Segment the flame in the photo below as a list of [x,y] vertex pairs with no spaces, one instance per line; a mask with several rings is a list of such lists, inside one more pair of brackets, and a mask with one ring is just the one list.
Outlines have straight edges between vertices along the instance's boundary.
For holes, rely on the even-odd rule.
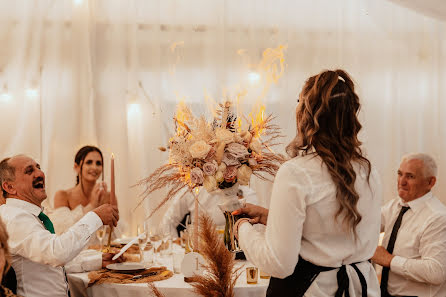
[[254,132],[254,137],[260,137],[264,130],[264,123],[265,125],[264,119],[264,115],[266,108],[266,107],[263,103],[259,103],[256,107],[254,107],[252,112],[249,115],[249,116],[251,120],[251,126]]
[[176,130],[177,135],[183,135],[187,130],[187,128],[185,124],[189,119],[190,114],[188,113],[188,109],[184,100],[184,98],[182,98],[178,104],[177,106],[177,110],[175,116],[176,121],[177,125]]
[[256,73],[256,80],[258,83],[263,82],[263,88],[260,94],[257,99],[257,101],[261,101],[265,96],[268,92],[272,84],[277,84],[279,80],[283,75],[286,67],[285,62],[284,53],[288,46],[284,45],[280,45],[276,48],[268,48],[264,50],[262,55],[262,59],[259,63],[256,68],[257,70],[253,73]]

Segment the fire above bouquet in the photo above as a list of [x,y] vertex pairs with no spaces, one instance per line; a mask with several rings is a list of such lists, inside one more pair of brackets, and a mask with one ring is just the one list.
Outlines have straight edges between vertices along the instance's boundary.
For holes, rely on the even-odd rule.
[[237,183],[248,186],[252,173],[263,179],[267,178],[262,173],[272,176],[276,174],[279,167],[286,159],[283,155],[274,153],[271,147],[275,146],[280,135],[280,129],[271,123],[273,116],[263,117],[264,111],[262,107],[255,116],[251,116],[250,120],[246,118],[248,128],[243,129],[241,119],[231,112],[231,102],[227,101],[220,104],[213,122],[208,122],[202,117],[196,118],[186,105],[180,103],[175,117],[176,135],[169,140],[169,162],[159,168],[147,178],[137,184],[145,185],[144,198],[160,188],[169,187],[168,193],[161,203],[153,210],[152,214],[182,189],[187,187],[191,189],[202,186],[209,192],[219,189],[223,189],[231,187]]

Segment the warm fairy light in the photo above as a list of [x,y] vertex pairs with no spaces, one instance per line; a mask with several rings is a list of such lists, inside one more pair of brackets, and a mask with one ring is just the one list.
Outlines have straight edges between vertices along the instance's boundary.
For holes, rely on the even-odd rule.
[[27,97],[32,98],[37,98],[39,94],[39,91],[36,89],[27,89],[26,92]]
[[114,153],[111,154],[111,159],[114,159]]
[[255,84],[259,83],[261,77],[259,73],[255,72],[251,72],[248,74],[248,78],[251,84]]
[[198,195],[200,191],[199,187],[195,187],[194,190],[195,194]]
[[11,94],[7,93],[4,93],[0,95],[0,100],[3,102],[8,102],[12,101],[12,97]]
[[137,103],[129,103],[127,107],[127,111],[128,119],[133,119],[139,115],[140,111],[140,105]]

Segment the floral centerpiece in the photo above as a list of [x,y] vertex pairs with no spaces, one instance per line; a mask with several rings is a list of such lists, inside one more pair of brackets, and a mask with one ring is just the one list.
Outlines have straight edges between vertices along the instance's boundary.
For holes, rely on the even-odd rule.
[[[281,137],[279,128],[271,123],[274,118],[270,115],[263,118],[264,110],[259,111],[260,115],[252,118],[247,129],[242,129],[241,120],[230,111],[231,102],[227,101],[220,105],[216,112],[217,116],[212,122],[208,122],[202,117],[196,118],[184,103],[180,103],[175,117],[176,135],[169,140],[169,159],[168,163],[160,167],[148,177],[140,181],[137,185],[145,185],[144,198],[159,189],[169,187],[167,195],[157,207],[153,210],[152,214],[165,204],[171,198],[181,190],[185,188],[191,189],[202,186],[209,192],[219,189],[223,189],[231,187],[237,183],[241,185],[248,185],[252,174],[264,179],[275,175],[281,163],[285,161],[285,156],[273,152],[272,147],[279,144],[277,140]],[[163,151],[168,149],[161,147]]]
[[270,115],[264,118],[264,108],[259,109],[256,115],[249,118],[244,117],[246,124],[244,129],[241,117],[231,111],[232,102],[226,101],[218,106],[215,117],[212,122],[206,121],[204,117],[195,117],[190,110],[184,103],[180,103],[174,119],[176,130],[175,135],[170,138],[168,148],[159,148],[164,151],[169,150],[169,159],[168,163],[160,167],[148,177],[137,183],[146,187],[143,193],[144,198],[159,189],[167,187],[168,191],[166,196],[152,212],[150,216],[184,188],[195,189],[203,186],[209,193],[219,189],[227,189],[239,184],[247,186],[253,174],[261,178],[266,179],[275,175],[281,163],[285,161],[285,157],[272,151],[272,147],[279,144],[277,141],[280,136],[280,129],[272,123],[273,117]]

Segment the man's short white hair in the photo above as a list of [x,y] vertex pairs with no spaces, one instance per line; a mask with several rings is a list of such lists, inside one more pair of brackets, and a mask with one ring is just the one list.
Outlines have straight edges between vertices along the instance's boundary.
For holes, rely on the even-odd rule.
[[419,160],[423,162],[423,173],[424,177],[428,178],[429,177],[437,177],[437,166],[435,161],[430,155],[423,153],[412,153],[405,155],[402,157],[402,161]]

